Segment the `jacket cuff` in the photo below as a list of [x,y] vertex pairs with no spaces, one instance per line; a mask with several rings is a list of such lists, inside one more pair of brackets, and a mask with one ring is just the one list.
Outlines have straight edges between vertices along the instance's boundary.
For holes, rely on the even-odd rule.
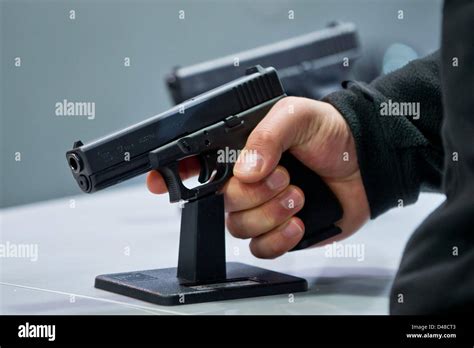
[[367,85],[359,82],[350,85],[347,89],[333,93],[327,96],[322,100],[333,105],[343,116],[351,129],[355,142],[359,166],[371,213],[371,220],[394,207],[415,202],[418,196],[418,192],[406,192],[404,185],[399,154],[392,140],[396,133],[400,129],[397,118],[385,117],[380,116],[380,105],[385,98]]

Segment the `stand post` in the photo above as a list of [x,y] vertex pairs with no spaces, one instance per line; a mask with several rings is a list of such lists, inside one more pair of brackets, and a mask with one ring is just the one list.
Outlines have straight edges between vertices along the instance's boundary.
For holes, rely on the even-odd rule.
[[100,275],[96,277],[95,287],[101,289],[128,296],[160,305],[177,305],[244,298],[260,296],[294,293],[307,290],[307,283],[304,279],[236,262],[225,263],[225,237],[224,200],[221,194],[202,197],[185,204],[182,214],[178,267],[157,269]]
[[224,199],[222,194],[213,194],[194,201],[190,201],[185,204],[182,212],[179,251],[177,274],[180,281],[187,282],[202,283],[212,281],[226,280],[225,233],[224,208]]

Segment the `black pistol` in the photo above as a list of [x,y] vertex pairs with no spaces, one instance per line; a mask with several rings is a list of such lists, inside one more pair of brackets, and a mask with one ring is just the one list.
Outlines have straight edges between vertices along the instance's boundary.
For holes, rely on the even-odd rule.
[[[275,69],[256,66],[247,70],[246,75],[186,101],[160,114],[124,129],[83,145],[81,141],[75,142],[72,150],[66,153],[67,160],[73,175],[79,186],[84,192],[91,193],[116,184],[154,169],[161,173],[167,185],[171,202],[184,201],[192,202],[217,193],[232,175],[234,163],[218,160],[219,151],[237,151],[243,148],[250,133],[269,111],[275,103],[286,96]],[[301,188],[305,194],[305,206],[297,215],[305,224],[306,230],[303,240],[293,249],[301,249],[333,236],[341,231],[333,224],[342,217],[342,209],[335,196],[317,175],[288,153],[284,153],[280,162],[290,173],[291,183]],[[198,156],[201,166],[198,180],[202,185],[189,189],[182,183],[178,170],[179,161],[189,156]]]

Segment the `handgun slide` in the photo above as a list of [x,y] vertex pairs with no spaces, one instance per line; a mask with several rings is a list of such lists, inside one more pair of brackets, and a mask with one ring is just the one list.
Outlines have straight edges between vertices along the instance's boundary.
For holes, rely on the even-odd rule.
[[[256,67],[249,70],[247,75],[184,102],[172,108],[165,112],[112,134],[86,144],[79,141],[75,142],[72,150],[68,151],[66,156],[73,175],[79,186],[84,192],[91,193],[113,185],[141,174],[153,169],[149,156],[150,152],[179,139],[198,131],[205,132],[204,128],[225,120],[232,116],[238,115],[267,102],[271,100],[275,101],[285,95],[275,69]],[[226,146],[225,141],[222,146]]]

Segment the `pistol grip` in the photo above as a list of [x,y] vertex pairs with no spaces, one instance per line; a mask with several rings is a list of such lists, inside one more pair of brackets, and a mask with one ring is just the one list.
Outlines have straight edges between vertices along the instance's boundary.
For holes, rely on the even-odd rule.
[[292,250],[297,250],[306,248],[312,245],[341,233],[341,229],[334,224],[342,218],[343,212],[342,208],[338,200],[334,194],[330,189],[316,173],[307,167],[292,155],[286,152],[281,157],[280,164],[288,170],[290,177],[291,184],[295,185],[302,189],[305,195],[305,204],[301,211],[296,214],[305,224],[305,232],[302,239]]

